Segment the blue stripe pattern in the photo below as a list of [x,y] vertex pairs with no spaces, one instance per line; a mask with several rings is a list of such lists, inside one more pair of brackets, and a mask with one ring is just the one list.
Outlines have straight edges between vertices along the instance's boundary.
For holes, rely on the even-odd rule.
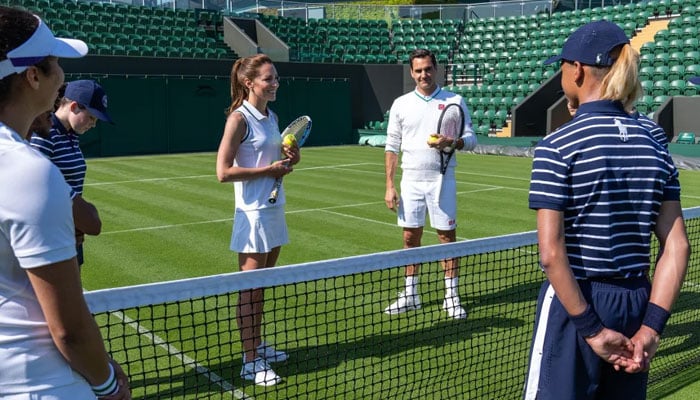
[[51,130],[49,139],[45,139],[37,135],[33,135],[30,142],[32,146],[47,156],[61,171],[66,181],[72,189],[71,198],[76,194],[82,195],[85,176],[86,176],[86,163],[82,152],[79,146],[79,137],[73,133],[66,130],[60,122],[53,116],[53,125]]
[[678,173],[666,148],[653,138],[649,121],[641,122],[624,111],[621,103],[607,100],[582,104],[573,120],[546,137],[537,145],[534,155],[529,197],[529,208],[558,210],[564,213],[565,235],[570,266],[577,278],[629,277],[642,275],[648,270],[650,261],[650,240],[662,200],[681,200]]

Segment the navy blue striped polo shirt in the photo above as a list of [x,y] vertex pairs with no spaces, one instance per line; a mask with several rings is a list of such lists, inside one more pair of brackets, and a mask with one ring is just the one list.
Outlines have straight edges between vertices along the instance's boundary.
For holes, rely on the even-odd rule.
[[543,139],[535,148],[529,195],[529,208],[534,209],[550,209],[564,212],[565,238],[569,262],[575,276],[580,279],[585,278],[627,277],[640,276],[649,269],[651,237],[662,201],[680,200],[680,188],[677,171],[667,150],[653,138],[647,121],[643,124],[636,118],[625,112],[619,101],[602,100],[581,104],[574,119]]
[[52,126],[48,140],[37,135],[33,135],[30,142],[32,146],[40,151],[48,157],[61,171],[66,181],[72,189],[71,194],[71,199],[77,194],[82,195],[85,176],[86,176],[86,163],[82,152],[79,146],[79,137],[74,132],[66,130],[59,120],[52,114]]
[[656,140],[665,147],[668,148],[668,138],[665,132],[662,127],[655,123],[652,119],[645,115],[637,112],[632,115],[638,119],[641,124],[647,128],[652,136]]

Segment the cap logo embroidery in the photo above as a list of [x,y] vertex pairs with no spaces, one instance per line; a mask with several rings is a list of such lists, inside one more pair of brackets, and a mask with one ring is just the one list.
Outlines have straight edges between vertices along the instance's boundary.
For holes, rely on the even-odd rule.
[[106,95],[105,94],[102,98],[102,104],[104,108],[107,108],[108,106],[108,100]]
[[596,58],[596,65],[598,65],[602,63],[602,55],[601,53],[597,53]]

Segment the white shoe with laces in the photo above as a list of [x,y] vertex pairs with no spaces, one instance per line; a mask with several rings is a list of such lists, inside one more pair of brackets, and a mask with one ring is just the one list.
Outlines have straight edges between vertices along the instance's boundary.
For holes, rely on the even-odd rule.
[[256,349],[257,354],[268,362],[282,362],[288,360],[288,355],[286,352],[277,350],[272,346],[262,341],[260,345]]
[[455,296],[453,297],[446,297],[443,302],[442,308],[446,311],[451,318],[456,319],[463,319],[467,317],[467,314],[464,308],[461,306],[459,297]]
[[250,362],[244,362],[241,372],[241,377],[246,380],[252,380],[256,385],[265,386],[271,386],[281,382],[283,380],[272,369],[266,360],[260,357]]
[[407,296],[405,292],[400,292],[398,300],[393,303],[387,307],[384,311],[385,314],[393,315],[403,313],[407,311],[416,310],[421,308],[420,296],[416,294],[414,295]]

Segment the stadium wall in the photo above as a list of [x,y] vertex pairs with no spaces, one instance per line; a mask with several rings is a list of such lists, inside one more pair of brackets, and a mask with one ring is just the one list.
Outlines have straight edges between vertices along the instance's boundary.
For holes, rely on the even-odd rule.
[[[81,139],[87,157],[203,151],[216,151],[224,123],[224,110],[230,103],[229,77],[232,60],[167,59],[123,57],[88,56],[82,59],[61,60],[68,79],[91,78],[101,82],[109,94],[110,108],[118,125],[100,124]],[[282,127],[297,115],[308,114],[314,119],[314,130],[308,145],[332,145],[357,143],[357,130],[370,120],[381,120],[396,96],[413,89],[413,85],[407,65],[315,64],[276,62],[276,67],[282,79],[282,86],[277,100],[271,107],[278,113]],[[441,67],[438,82],[444,81],[444,69]]]

